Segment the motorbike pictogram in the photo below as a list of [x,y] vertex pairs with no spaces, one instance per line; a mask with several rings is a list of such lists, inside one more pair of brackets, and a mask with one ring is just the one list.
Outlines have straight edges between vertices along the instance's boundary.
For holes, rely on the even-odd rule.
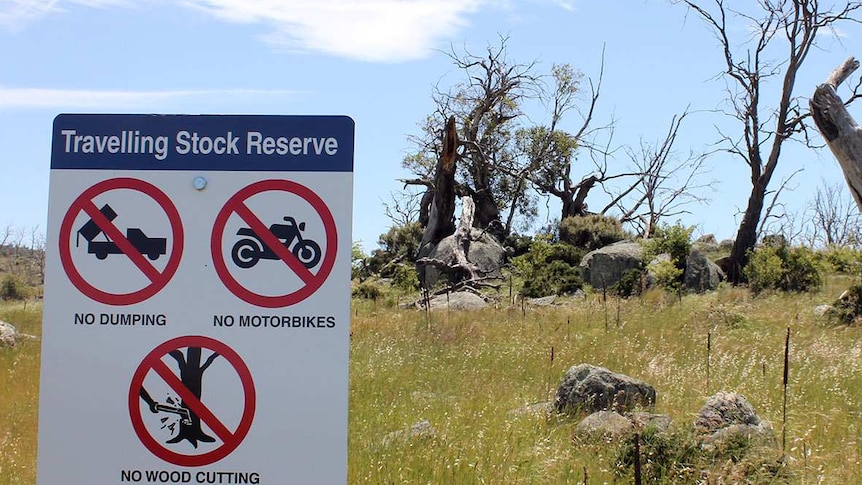
[[[272,224],[268,229],[278,240],[286,248],[308,269],[315,267],[320,261],[322,254],[319,244],[311,239],[303,238],[302,233],[306,227],[305,222],[297,223],[294,217],[286,216],[282,218],[287,224]],[[261,259],[274,260],[280,260],[279,256],[269,247],[261,239],[251,228],[243,227],[237,231],[237,236],[245,236],[234,244],[231,253],[232,261],[240,268],[247,269],[256,265]]]

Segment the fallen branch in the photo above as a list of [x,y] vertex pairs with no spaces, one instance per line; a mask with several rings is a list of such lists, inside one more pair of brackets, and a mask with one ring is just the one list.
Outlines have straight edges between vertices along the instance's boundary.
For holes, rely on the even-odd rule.
[[[429,297],[434,296],[462,291],[467,291],[478,295],[488,302],[488,298],[479,291],[479,288],[488,288],[498,290],[502,287],[500,283],[488,283],[487,280],[496,280],[499,278],[493,277],[480,277],[475,279],[465,280],[449,285],[429,293]],[[414,302],[414,306],[420,309],[424,309],[426,298],[422,297]]]

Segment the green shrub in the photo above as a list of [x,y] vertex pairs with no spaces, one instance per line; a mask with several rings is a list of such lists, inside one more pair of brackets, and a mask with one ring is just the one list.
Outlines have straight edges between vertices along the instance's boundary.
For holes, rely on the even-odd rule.
[[532,244],[529,252],[512,259],[512,265],[523,277],[525,282],[521,292],[522,296],[533,297],[571,293],[583,287],[578,265],[583,255],[583,250],[563,243],[550,243],[547,238],[537,238]]
[[648,266],[648,271],[654,275],[656,286],[673,291],[678,291],[681,287],[684,270],[677,267],[672,261],[663,260],[652,263]]
[[571,294],[583,287],[583,282],[580,276],[580,271],[576,268],[560,260],[555,260],[544,266],[539,271],[535,271],[533,275],[525,280],[521,293],[524,297],[539,297],[553,295]]
[[384,294],[382,287],[377,283],[369,281],[365,281],[355,286],[352,291],[352,296],[356,298],[368,299],[376,301],[381,298]]
[[588,215],[577,217],[567,217],[560,222],[559,231],[559,241],[576,247],[591,251],[625,239],[627,235],[617,219],[600,215]]
[[830,246],[824,250],[822,254],[826,263],[830,266],[833,271],[849,274],[858,274],[862,268],[862,254],[859,250],[844,246]]
[[0,282],[0,299],[5,300],[24,300],[29,297],[29,289],[16,275],[10,274],[5,274]]
[[802,292],[815,290],[821,286],[823,275],[823,266],[816,253],[805,247],[790,248],[782,245],[761,246],[750,254],[749,261],[743,271],[748,280],[750,289],[755,293],[770,289],[774,290]]
[[392,285],[402,291],[409,292],[417,291],[419,288],[419,281],[417,272],[415,266],[406,264],[399,264],[396,268],[392,277]]
[[549,253],[545,258],[545,262],[561,261],[573,267],[577,267],[585,254],[584,250],[564,243],[557,243],[549,245]]
[[[692,246],[691,235],[695,227],[685,227],[677,223],[673,225],[664,224],[657,228],[651,238],[641,241],[644,248],[643,258],[646,263],[650,263],[650,271],[657,279],[656,284],[668,290],[677,291],[682,287],[687,258]],[[652,263],[650,262],[660,254],[670,254],[671,261]]]
[[691,237],[694,227],[685,227],[677,223],[673,225],[663,225],[656,229],[651,238],[643,241],[645,261],[650,261],[657,256],[664,253],[669,254],[674,265],[678,268],[684,270],[687,258],[692,246]]
[[367,256],[362,249],[360,242],[355,242],[352,244],[351,263],[351,279],[355,279],[359,278],[361,280],[368,276],[367,271]]
[[531,236],[515,234],[510,234],[505,240],[503,245],[509,252],[509,257],[516,257],[527,253],[530,249],[534,239]]
[[610,291],[620,297],[627,298],[641,294],[644,287],[643,281],[644,273],[642,269],[632,269],[624,271],[619,281],[611,287]]
[[784,291],[797,291],[801,292],[819,289],[822,283],[823,277],[823,265],[820,258],[817,253],[806,247],[799,247],[786,250],[786,257],[784,265],[786,269],[784,287]]
[[837,301],[833,304],[833,308],[829,312],[830,318],[835,318],[841,323],[851,325],[858,323],[862,316],[862,285],[857,284],[852,286],[845,291]]
[[367,271],[371,274],[375,274],[386,277],[392,277],[397,268],[397,264],[392,263],[408,262],[412,263],[416,261],[416,257],[422,236],[423,230],[418,221],[401,226],[392,227],[386,233],[381,235],[378,241],[380,248],[373,251],[370,257],[365,259]]
[[[689,433],[661,431],[655,426],[647,426],[639,437],[639,446],[642,478],[645,483],[694,483],[700,476],[700,471],[690,465],[700,460],[702,454],[699,444]],[[634,434],[631,434],[617,451],[616,466],[616,474],[622,477],[632,476],[635,462],[638,458],[635,452],[634,439]]]

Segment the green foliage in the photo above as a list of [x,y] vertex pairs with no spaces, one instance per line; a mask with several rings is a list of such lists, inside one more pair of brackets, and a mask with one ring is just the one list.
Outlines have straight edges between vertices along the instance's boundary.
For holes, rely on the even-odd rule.
[[617,219],[600,215],[590,215],[581,217],[567,217],[561,221],[559,229],[559,238],[561,242],[590,251],[594,250],[625,239],[627,235]]
[[30,290],[15,274],[5,274],[0,282],[0,299],[5,300],[26,300],[30,295]]
[[[649,270],[656,278],[656,285],[672,291],[679,291],[682,286],[687,257],[692,247],[691,235],[695,227],[685,227],[677,223],[673,225],[664,224],[658,227],[650,239],[643,240],[642,245],[644,249],[643,259],[650,264]],[[666,254],[670,255],[671,260],[652,263],[652,260],[661,254]]]
[[[694,482],[701,472],[690,465],[698,459],[701,452],[699,444],[691,435],[681,432],[674,432],[660,431],[656,426],[647,426],[639,437],[639,446],[642,477],[645,483],[687,483]],[[637,458],[633,433],[618,450],[616,461],[616,471],[619,476],[629,476],[633,474],[634,463]]]
[[669,254],[674,265],[679,269],[684,270],[687,257],[692,247],[691,237],[694,227],[685,227],[677,223],[673,225],[663,225],[656,229],[651,238],[643,241],[644,251],[644,260],[650,261],[657,256],[664,253]]
[[384,296],[384,291],[380,284],[372,281],[364,281],[353,287],[352,296],[356,298],[366,299],[375,301]]
[[610,288],[611,292],[622,298],[627,298],[632,296],[641,295],[643,288],[643,284],[642,280],[644,275],[643,269],[632,269],[624,271],[619,281]]
[[417,272],[414,265],[398,264],[392,277],[392,285],[397,288],[405,292],[411,292],[419,290],[420,285]]
[[516,257],[527,253],[530,249],[533,242],[533,238],[527,235],[511,234],[505,240],[503,245],[507,248],[511,248],[511,252],[510,257]]
[[380,248],[373,251],[370,257],[366,258],[366,266],[369,273],[387,277],[393,276],[398,262],[415,262],[423,230],[418,222],[391,227],[386,233],[381,235],[378,241]]
[[583,287],[583,283],[578,269],[569,265],[563,261],[559,260],[554,260],[534,273],[533,277],[526,279],[522,289],[521,294],[526,297],[539,297],[551,295],[560,295],[573,293]]
[[681,287],[684,270],[679,268],[671,261],[663,260],[652,263],[648,266],[648,270],[655,278],[655,284],[660,287],[672,291],[678,291]]
[[835,303],[829,313],[830,318],[837,319],[838,322],[843,324],[852,325],[859,323],[862,318],[862,284],[856,284],[847,289]]
[[751,254],[749,260],[743,271],[749,282],[750,289],[756,294],[768,289],[783,291],[803,292],[817,290],[821,285],[824,271],[823,266],[817,254],[808,248],[802,247],[791,248],[783,245],[761,246]]
[[395,226],[389,229],[386,233],[381,235],[378,242],[385,252],[394,257],[404,256],[410,258],[414,257],[417,252],[423,233],[423,229],[417,221],[400,226]]
[[368,257],[364,252],[359,242],[353,242],[351,256],[351,279],[362,278],[367,277],[366,261]]
[[785,249],[787,255],[784,264],[786,270],[784,287],[785,291],[808,291],[819,289],[823,280],[823,265],[817,253],[806,247],[798,247],[787,250]]
[[[730,483],[786,483],[787,471],[776,458],[775,453],[770,449],[756,446],[750,438],[742,433],[728,437],[712,448],[705,448],[700,445],[700,440],[689,430],[674,429],[663,431],[654,426],[647,426],[639,436],[639,453],[642,483],[665,483],[680,484],[713,483],[709,478],[725,478]],[[638,458],[635,447],[635,435],[631,434],[616,451],[615,472],[618,477],[634,478],[634,462]],[[725,483],[720,480],[714,483]]]
[[571,293],[581,288],[583,284],[578,266],[583,254],[583,250],[561,243],[550,243],[546,238],[539,238],[532,243],[530,251],[522,255],[512,259],[512,264],[523,277],[525,282],[521,292],[523,296],[534,297]]
[[826,263],[830,266],[833,271],[850,274],[858,274],[862,268],[862,251],[845,246],[836,246],[832,245],[825,249],[822,254]]
[[764,247],[757,250],[753,253],[744,269],[744,273],[749,282],[749,287],[753,292],[758,293],[767,289],[779,289],[782,285],[782,280],[784,273],[783,263],[775,248]]

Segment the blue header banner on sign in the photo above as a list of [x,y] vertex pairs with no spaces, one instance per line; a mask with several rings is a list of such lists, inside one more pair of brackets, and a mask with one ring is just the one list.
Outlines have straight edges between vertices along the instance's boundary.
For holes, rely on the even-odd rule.
[[51,169],[169,170],[271,171],[353,172],[354,121],[345,116],[194,115],[145,115],[61,114],[54,119],[53,143]]

